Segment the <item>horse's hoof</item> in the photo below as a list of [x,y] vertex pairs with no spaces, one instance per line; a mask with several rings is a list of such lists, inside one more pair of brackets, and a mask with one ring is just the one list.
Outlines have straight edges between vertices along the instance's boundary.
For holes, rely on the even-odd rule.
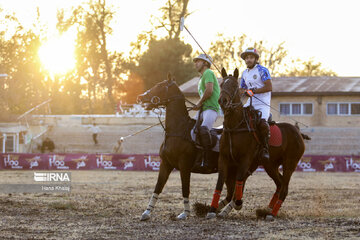
[[226,205],[221,211],[218,215],[218,217],[223,218],[227,216],[232,210],[233,209],[235,204],[234,201],[232,201]]
[[228,212],[226,211],[224,211],[224,208],[217,216],[220,218],[224,218],[228,216]]
[[225,199],[223,200],[219,203],[219,206],[217,210],[220,211],[230,202]]
[[140,219],[141,221],[145,221],[150,219],[150,211],[146,210],[146,212],[145,210]]
[[182,213],[177,216],[177,220],[186,220],[187,219],[189,214],[188,214],[185,212]]
[[242,204],[240,205],[236,205],[235,204],[234,209],[238,211],[242,209]]
[[234,208],[234,209],[238,211],[242,209],[243,204],[242,200],[241,202],[238,206],[235,201]]
[[222,218],[224,218],[228,215],[222,211],[223,212],[220,212],[217,216],[217,217]]
[[207,212],[206,219],[211,219],[216,218],[216,213],[214,212],[209,212],[208,214]]
[[271,215],[267,215],[265,218],[266,221],[274,221],[274,216],[270,214]]

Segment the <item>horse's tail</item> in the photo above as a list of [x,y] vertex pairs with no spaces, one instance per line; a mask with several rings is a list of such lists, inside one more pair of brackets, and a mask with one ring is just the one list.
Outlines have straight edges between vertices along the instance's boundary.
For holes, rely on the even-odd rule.
[[304,140],[312,140],[310,139],[312,138],[307,135],[300,132],[300,129],[298,124],[296,122],[295,126],[299,131],[301,135]]

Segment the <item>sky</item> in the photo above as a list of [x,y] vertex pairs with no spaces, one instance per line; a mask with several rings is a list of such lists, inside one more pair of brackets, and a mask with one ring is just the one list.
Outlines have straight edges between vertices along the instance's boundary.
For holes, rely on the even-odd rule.
[[[189,11],[193,13],[184,21],[187,27],[204,49],[208,49],[212,41],[216,40],[217,33],[222,32],[226,36],[240,36],[244,34],[256,41],[264,40],[274,46],[284,41],[290,58],[307,60],[311,58],[322,63],[323,67],[333,70],[340,76],[360,76],[360,33],[359,29],[360,19],[359,9],[360,1],[356,0],[259,0],[255,1],[233,0],[190,0],[188,7]],[[130,42],[135,41],[138,34],[145,30],[152,29],[149,20],[152,15],[160,14],[158,9],[165,4],[165,0],[108,0],[107,3],[112,4],[116,15],[112,23],[114,35],[109,38],[108,48],[127,53],[130,49]],[[41,22],[48,27],[49,34],[56,38],[56,10],[61,7],[66,9],[85,1],[79,0],[0,0],[0,7],[7,11],[14,12],[19,19],[25,26],[34,21],[36,14],[36,5],[40,8]],[[200,50],[192,38],[185,31],[181,33],[185,42],[191,44],[194,50]]]

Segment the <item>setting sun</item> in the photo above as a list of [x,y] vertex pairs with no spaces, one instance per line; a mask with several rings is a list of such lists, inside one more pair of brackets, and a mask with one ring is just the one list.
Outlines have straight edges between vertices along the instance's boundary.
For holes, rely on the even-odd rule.
[[40,47],[39,54],[42,63],[45,68],[52,74],[62,74],[66,73],[71,70],[75,67],[74,45],[74,41],[69,34],[62,35],[57,38],[51,39]]

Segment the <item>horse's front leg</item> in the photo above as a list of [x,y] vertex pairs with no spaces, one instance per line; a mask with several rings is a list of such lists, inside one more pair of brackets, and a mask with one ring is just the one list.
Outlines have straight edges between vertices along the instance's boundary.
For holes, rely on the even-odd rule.
[[[240,181],[235,179],[237,178],[234,178],[233,182],[234,186],[236,182],[239,189],[239,186],[242,190],[242,194],[240,194],[241,197],[239,199],[239,195],[237,195],[236,193],[237,189],[234,190],[233,198],[235,202],[234,209],[239,211],[240,210],[242,209],[243,203],[242,196],[243,198],[243,193],[245,189],[246,182],[248,178],[257,168],[259,164],[258,163],[255,158],[255,161],[253,160],[249,169],[246,173],[245,178],[239,182]],[[242,181],[242,185],[241,183]],[[234,187],[232,188],[234,189]],[[236,174],[235,175],[236,177]]]
[[236,167],[232,166],[228,166],[227,169],[227,174],[225,182],[227,189],[227,195],[219,204],[218,212],[219,211],[221,211],[231,200],[233,198],[235,186],[236,176]]
[[187,166],[189,164],[185,164],[185,166],[182,166],[180,169],[180,173],[182,185],[182,191],[184,207],[184,211],[180,214],[177,217],[178,220],[183,220],[187,219],[190,215],[190,205],[189,201],[190,187],[191,165]]
[[159,195],[162,191],[167,181],[170,174],[173,169],[168,162],[164,159],[163,160],[160,165],[160,169],[156,186],[154,192],[151,197],[147,208],[143,213],[140,219],[142,221],[144,221],[150,219],[150,215],[155,206],[158,199]]
[[240,164],[239,164],[236,171],[236,175],[235,188],[233,199],[223,208],[219,214],[219,217],[225,217],[230,213],[232,209],[240,210],[242,207],[243,202],[242,200],[245,183],[250,174],[252,169],[249,169],[249,159],[247,159]]

